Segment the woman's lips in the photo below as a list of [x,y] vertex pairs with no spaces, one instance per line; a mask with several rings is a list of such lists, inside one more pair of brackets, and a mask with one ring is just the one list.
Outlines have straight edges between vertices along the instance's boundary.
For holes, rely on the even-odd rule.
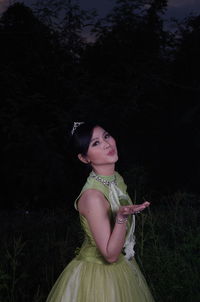
[[116,151],[115,153],[115,150],[110,150],[107,154],[108,156],[112,156],[115,155]]

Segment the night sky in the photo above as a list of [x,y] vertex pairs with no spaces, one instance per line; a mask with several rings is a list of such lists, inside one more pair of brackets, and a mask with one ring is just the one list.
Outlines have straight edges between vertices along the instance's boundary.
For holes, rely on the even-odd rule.
[[[168,6],[167,17],[170,17],[183,18],[189,14],[200,14],[200,1],[198,0],[169,0],[168,2]],[[112,8],[115,2],[114,0],[80,0],[79,2],[82,8],[85,9],[96,9],[101,17],[107,14]],[[9,4],[15,2],[11,0],[0,0],[0,10],[1,12],[5,10],[5,9]],[[36,2],[38,0],[26,0],[22,1],[17,1],[19,2],[23,2],[27,5],[30,5]]]

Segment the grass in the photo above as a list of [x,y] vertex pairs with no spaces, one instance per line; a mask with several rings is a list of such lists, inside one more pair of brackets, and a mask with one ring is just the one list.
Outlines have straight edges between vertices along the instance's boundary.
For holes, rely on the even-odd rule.
[[199,285],[200,275],[199,277],[200,265],[199,251],[200,249],[200,230],[199,221],[200,215],[199,206],[199,199],[195,196],[179,192],[171,196],[164,197],[161,203],[155,207],[153,205],[147,214],[143,214],[137,218],[137,234],[138,244],[137,251],[138,259],[153,290],[156,301],[163,302],[181,301],[188,302],[196,302],[200,301]]
[[[41,302],[45,301],[49,291],[61,271],[74,256],[76,247],[81,245],[83,235],[80,229],[78,217],[74,211],[66,212],[62,209],[29,212],[22,210],[11,212],[5,211],[0,213],[0,255],[1,259],[0,270],[0,302]],[[171,196],[163,196],[159,202],[151,205],[150,210],[136,216],[136,254],[137,260],[152,290],[156,302],[200,302],[199,285],[200,258],[199,260],[200,235],[199,220],[200,212],[198,206],[200,197],[178,192]]]

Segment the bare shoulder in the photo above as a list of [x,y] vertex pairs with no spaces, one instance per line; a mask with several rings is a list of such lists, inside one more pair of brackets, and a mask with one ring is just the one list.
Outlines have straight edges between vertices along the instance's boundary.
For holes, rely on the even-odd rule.
[[78,208],[79,212],[85,216],[86,215],[90,212],[96,211],[97,209],[103,211],[107,211],[109,207],[109,206],[108,202],[104,196],[100,191],[93,189],[88,189],[82,194],[78,202]]

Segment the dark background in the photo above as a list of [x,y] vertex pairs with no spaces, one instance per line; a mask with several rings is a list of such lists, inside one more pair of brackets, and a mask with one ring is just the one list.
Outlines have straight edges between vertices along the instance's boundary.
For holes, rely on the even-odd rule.
[[[191,16],[189,6],[184,18],[180,18],[185,1],[153,0],[113,0],[108,13],[82,9],[77,2],[66,0],[27,1],[23,4],[11,1],[0,1],[0,12],[4,5],[4,11],[0,17],[0,129],[1,145],[0,152],[1,180],[0,201],[0,302],[43,302],[59,275],[75,255],[82,243],[83,237],[78,215],[72,204],[80,191],[89,171],[73,157],[69,140],[73,122],[93,120],[103,125],[117,140],[120,159],[116,166],[127,182],[129,195],[138,203],[145,199],[151,201],[151,207],[136,217],[136,259],[157,302],[189,302],[200,301],[199,284],[200,215],[199,210],[200,190],[199,186],[200,170],[199,158],[200,140],[200,104],[199,100],[200,86],[200,16],[197,12]],[[176,20],[169,19],[173,3],[180,4]]]
[[69,135],[73,121],[95,120],[103,124],[118,140],[120,159],[117,169],[123,174],[132,194],[137,194],[139,200],[144,195],[159,203],[159,195],[181,191],[199,194],[199,174],[200,124],[199,120],[200,108],[199,98],[200,86],[199,70],[200,66],[200,15],[189,15],[182,20],[168,20],[167,27],[165,13],[168,7],[166,0],[144,2],[119,0],[115,2],[109,14],[103,18],[98,16],[97,12],[84,10],[74,1],[41,1],[29,8],[23,3],[13,3],[0,17],[0,82],[1,168],[2,174],[1,207],[12,209],[21,208],[30,209],[53,208],[59,206],[72,208],[74,199],[79,192],[87,173],[83,171],[83,167],[75,162],[70,152]]

